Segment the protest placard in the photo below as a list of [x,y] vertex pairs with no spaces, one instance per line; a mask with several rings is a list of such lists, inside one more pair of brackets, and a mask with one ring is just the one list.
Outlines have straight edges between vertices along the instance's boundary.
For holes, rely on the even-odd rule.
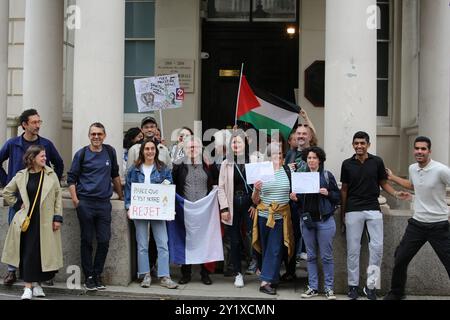
[[258,181],[267,182],[273,181],[275,179],[273,166],[272,162],[265,161],[267,162],[261,162],[245,164],[246,179],[248,184],[253,184]]
[[178,74],[167,75],[154,77],[144,78],[134,80],[136,99],[139,112],[147,112],[159,110],[178,108],[182,107],[184,96],[184,90],[180,87]]
[[131,190],[130,218],[133,219],[158,220],[174,220],[175,216],[175,185],[150,184],[138,183],[132,183]]
[[319,193],[320,187],[320,176],[318,172],[303,172],[299,173],[295,172],[292,175],[292,192],[299,194],[306,193]]

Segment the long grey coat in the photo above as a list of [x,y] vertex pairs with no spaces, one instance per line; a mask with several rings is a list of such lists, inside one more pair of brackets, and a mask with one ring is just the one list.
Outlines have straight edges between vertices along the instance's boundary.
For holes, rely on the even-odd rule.
[[[45,167],[45,174],[42,187],[40,203],[40,232],[42,272],[55,271],[63,267],[63,260],[60,230],[53,231],[53,219],[54,215],[58,215],[62,216],[62,194],[58,178],[54,171],[49,167]],[[29,177],[29,172],[27,168],[18,172],[16,175],[5,188],[3,192],[3,196],[8,205],[13,206],[17,201],[16,192],[19,192],[23,202],[24,208],[18,211],[15,215],[8,230],[5,242],[1,261],[12,266],[19,267],[20,261],[20,241],[21,231],[20,227],[31,207],[26,188]]]

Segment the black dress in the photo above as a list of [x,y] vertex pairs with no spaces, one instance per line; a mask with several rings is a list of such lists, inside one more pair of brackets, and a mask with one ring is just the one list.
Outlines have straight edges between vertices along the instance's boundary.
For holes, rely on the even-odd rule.
[[[42,184],[41,189],[37,198],[35,208],[30,220],[30,224],[27,231],[21,233],[20,248],[20,275],[24,282],[38,282],[47,281],[53,278],[56,272],[55,271],[47,272],[42,272],[41,256],[40,233],[40,200],[42,191]],[[40,176],[41,172],[37,173],[29,173],[29,179],[27,185],[27,192],[30,203],[30,211],[36,195],[39,183]],[[44,183],[44,176],[42,183]]]

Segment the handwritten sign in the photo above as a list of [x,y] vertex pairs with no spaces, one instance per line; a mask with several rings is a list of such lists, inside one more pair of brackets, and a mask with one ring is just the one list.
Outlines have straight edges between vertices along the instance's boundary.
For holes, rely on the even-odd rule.
[[174,220],[175,216],[175,185],[148,184],[140,183],[132,183],[131,190],[131,196],[130,215],[131,219],[156,220]]
[[320,187],[320,176],[318,172],[303,172],[299,173],[295,172],[297,173],[292,173],[292,192],[299,194],[306,193],[304,194],[313,193],[319,193]]
[[267,182],[273,181],[275,179],[273,166],[272,162],[265,161],[267,162],[261,162],[245,164],[245,168],[247,183],[252,184],[258,181]]
[[144,78],[134,80],[136,99],[139,112],[145,112],[168,109],[178,108],[182,107],[182,103],[184,98],[184,89],[180,87],[178,74],[172,74],[163,76]]

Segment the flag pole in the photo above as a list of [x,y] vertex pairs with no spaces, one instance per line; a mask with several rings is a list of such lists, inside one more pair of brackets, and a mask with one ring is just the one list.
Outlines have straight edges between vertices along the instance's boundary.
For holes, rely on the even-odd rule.
[[236,106],[235,119],[235,127],[237,124],[237,120],[238,106],[240,94],[241,85],[242,77],[243,73],[244,63],[242,63],[241,68],[239,84],[238,91]]

